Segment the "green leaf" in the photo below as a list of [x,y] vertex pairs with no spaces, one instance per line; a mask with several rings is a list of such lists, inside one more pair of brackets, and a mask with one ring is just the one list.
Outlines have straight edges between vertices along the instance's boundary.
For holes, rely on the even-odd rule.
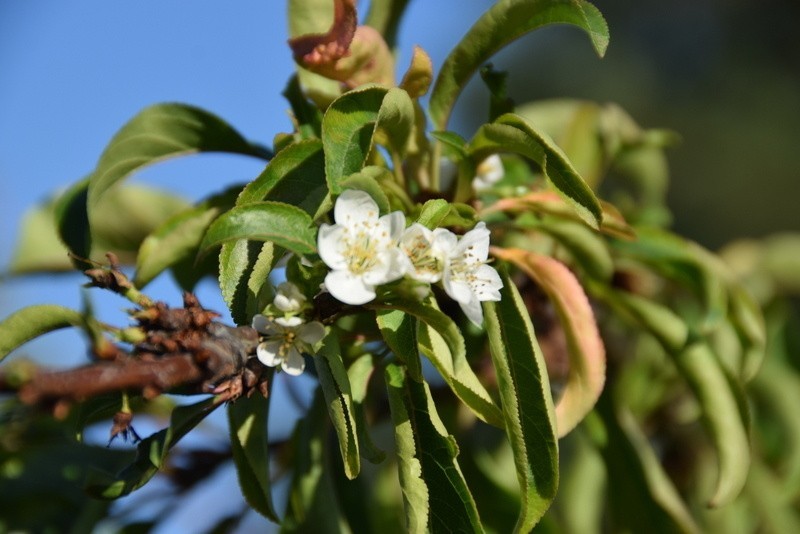
[[582,0],[567,1],[559,0],[500,0],[486,11],[445,59],[435,83],[430,99],[429,109],[435,128],[441,130],[446,128],[451,111],[459,95],[473,73],[499,50],[507,44],[529,32],[550,24],[571,24],[586,31],[598,55],[603,56],[609,40],[608,28],[600,12],[591,4]]
[[362,170],[347,177],[340,182],[341,190],[350,189],[355,189],[363,191],[369,194],[375,201],[379,208],[380,213],[385,214],[391,211],[390,203],[387,195],[381,187],[381,181],[392,178],[391,172],[387,168],[376,166],[366,166]]
[[212,221],[223,211],[230,208],[234,202],[234,191],[227,191],[196,206],[183,211],[171,217],[143,240],[136,258],[136,272],[132,283],[138,288],[142,288],[163,271],[181,262],[194,261],[201,241]]
[[385,371],[392,419],[395,431],[400,480],[406,511],[406,530],[410,532],[483,532],[476,506],[456,459],[458,449],[454,439],[450,436],[440,420],[427,384],[407,379],[405,368],[394,364],[388,364]]
[[674,357],[682,374],[687,380],[701,407],[705,424],[717,449],[719,468],[719,475],[714,494],[709,503],[713,507],[723,506],[733,500],[738,495],[745,483],[750,462],[748,431],[745,424],[746,414],[742,413],[742,407],[718,360],[705,343],[694,343]]
[[72,326],[82,326],[85,322],[83,315],[75,310],[55,305],[36,305],[26,307],[5,318],[0,324],[0,361],[13,350],[23,344],[35,338],[55,330]]
[[467,141],[457,133],[449,131],[434,131],[429,135],[441,142],[452,151],[451,152],[457,156],[457,159],[462,159],[467,156]]
[[124,496],[141,487],[151,479],[164,464],[170,450],[179,440],[195,427],[222,402],[216,396],[195,404],[177,407],[173,410],[168,427],[139,442],[135,460],[116,475],[111,475],[99,472],[92,474],[87,481],[86,490],[95,498],[114,499]]
[[75,257],[73,261],[76,268],[85,270],[91,268],[91,264],[82,260],[91,258],[92,246],[92,238],[87,207],[88,191],[90,176],[72,185],[61,195],[57,198],[54,204],[54,219],[59,236],[62,242]]
[[281,526],[281,532],[300,532],[326,534],[338,534],[351,531],[341,512],[328,466],[326,437],[329,433],[330,428],[327,422],[325,402],[321,390],[317,389],[310,408],[306,416],[298,422],[291,444],[293,472],[292,481],[285,513]]
[[629,241],[617,240],[611,242],[612,248],[623,255],[634,259],[648,266],[668,279],[677,281],[697,294],[705,306],[705,315],[698,326],[701,333],[709,333],[726,317],[728,308],[728,294],[725,277],[711,254],[695,244],[665,231],[653,228],[637,228],[637,239]]
[[262,157],[269,157],[264,149],[248,142],[230,126],[217,116],[198,108],[181,104],[169,103],[151,106],[140,112],[116,133],[102,154],[90,179],[87,202],[89,218],[92,224],[96,224],[95,212],[102,198],[111,187],[134,172],[146,166],[169,158],[202,152],[224,152]]
[[411,315],[420,321],[417,333],[420,351],[432,362],[454,393],[484,422],[503,428],[502,413],[471,368],[467,359],[464,340],[460,330],[453,320],[435,307],[435,301],[429,299],[423,302],[404,300],[398,298],[366,306],[375,309],[398,310]]
[[333,426],[337,434],[346,476],[351,480],[357,477],[360,471],[359,442],[350,383],[348,373],[344,366],[338,341],[332,333],[324,339],[319,349],[315,360],[317,372]]
[[609,282],[613,274],[614,267],[612,258],[604,238],[596,232],[577,222],[551,217],[539,219],[535,227],[540,230],[554,237],[558,245],[563,246],[571,255],[574,260],[586,274],[595,279]]
[[321,136],[321,128],[322,114],[318,108],[306,99],[300,84],[299,76],[295,74],[289,80],[282,94],[290,104],[301,138],[306,139],[317,137]]
[[[576,277],[565,265],[549,257],[517,249],[498,249],[493,249],[494,256],[511,262],[532,278],[545,293],[557,312],[560,324],[565,336],[568,350],[570,367],[567,382],[555,408],[558,436],[562,437],[572,430],[593,408],[604,387],[606,366],[605,349],[594,316],[591,304]],[[512,284],[512,280],[507,280],[505,285]]]
[[224,243],[219,254],[219,282],[223,298],[231,312],[234,322],[239,325],[249,325],[253,315],[261,312],[272,299],[271,288],[267,281],[269,273],[282,255],[272,242],[264,243],[242,239],[231,243]]
[[[268,429],[267,420],[271,396],[265,398],[258,393],[248,398],[243,397],[228,405],[228,417],[232,452],[242,492],[250,506],[273,522],[279,523],[280,519],[275,511],[272,499],[269,466]],[[268,390],[272,391],[274,372],[270,374]]]
[[442,199],[433,199],[427,201],[422,207],[420,214],[416,221],[430,229],[446,226],[459,226],[472,227],[477,221],[477,216],[474,209],[469,205],[457,203],[449,203]]
[[293,144],[278,152],[259,176],[245,187],[236,202],[237,206],[267,200],[286,203],[299,207],[313,216],[328,193],[325,179],[324,158],[321,142],[317,139],[308,139]]
[[376,310],[376,320],[384,340],[398,359],[406,368],[410,377],[418,382],[423,381],[419,350],[416,333],[417,329],[417,320],[411,315],[398,310]]
[[340,180],[362,169],[370,152],[381,106],[387,92],[386,88],[375,86],[367,86],[349,92],[336,99],[328,108],[323,118],[322,127],[322,140],[324,149],[326,176],[330,192],[336,196],[341,192]]
[[387,137],[388,147],[392,153],[400,157],[405,155],[409,140],[414,126],[415,116],[414,104],[406,91],[399,88],[390,88],[383,99],[377,116],[378,131]]
[[68,251],[59,238],[54,223],[54,209],[53,202],[48,202],[43,205],[36,206],[26,211],[20,223],[20,232],[11,257],[9,272],[13,275],[40,272],[55,272],[71,270],[73,266],[68,255]]
[[763,315],[755,300],[742,287],[734,286],[729,291],[730,319],[739,336],[744,352],[742,362],[741,374],[743,381],[748,382],[754,378],[760,369],[766,355],[766,333]]
[[469,153],[477,162],[495,152],[512,152],[526,157],[537,163],[558,192],[573,208],[583,221],[595,229],[599,228],[602,217],[602,207],[590,188],[575,170],[562,150],[545,134],[535,128],[520,116],[513,114],[505,114],[492,123],[481,126],[469,144]]
[[529,532],[544,514],[555,497],[558,485],[558,444],[556,436],[556,420],[544,358],[536,340],[529,313],[512,280],[504,272],[500,302],[484,302],[485,320],[491,354],[498,381],[506,429],[513,453],[522,497],[522,504],[516,527],[516,532]]
[[601,293],[606,301],[622,313],[627,314],[652,334],[664,346],[666,350],[673,353],[681,350],[686,344],[689,339],[689,329],[684,321],[670,309],[653,301],[637,295],[620,291],[611,292],[606,289]]
[[495,70],[491,64],[480,68],[480,75],[484,83],[489,90],[490,94],[489,111],[489,122],[493,121],[503,114],[513,112],[515,107],[512,99],[508,96],[507,85],[508,72]]
[[361,456],[373,463],[381,463],[385,458],[385,453],[376,446],[372,440],[368,431],[369,425],[364,406],[368,390],[369,381],[375,370],[375,366],[372,354],[364,354],[353,361],[347,369],[348,378],[351,386],[352,408],[356,423],[356,430]]
[[268,241],[301,255],[316,253],[316,229],[309,215],[299,208],[279,202],[263,201],[235,207],[222,215],[213,222],[207,231],[199,248],[201,256],[207,254],[210,249],[223,243],[240,239],[247,239],[255,241]]
[[[606,440],[600,446],[609,474],[607,478],[609,502],[612,515],[613,528],[620,531],[641,532],[648,531],[669,533],[674,532],[698,533],[699,529],[672,482],[664,471],[658,458],[631,413],[624,407],[614,408],[611,394],[604,394],[597,405],[604,421]],[[625,476],[613,476],[622,472]]]

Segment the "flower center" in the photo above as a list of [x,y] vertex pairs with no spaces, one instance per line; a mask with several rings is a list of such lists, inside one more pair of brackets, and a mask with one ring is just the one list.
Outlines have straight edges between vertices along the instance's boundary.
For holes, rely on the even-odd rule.
[[382,241],[389,237],[385,231],[376,236],[374,231],[378,225],[369,221],[364,221],[359,224],[364,228],[358,228],[356,232],[352,236],[348,235],[344,240],[344,247],[343,255],[347,260],[349,269],[353,274],[360,275],[371,270],[377,266],[379,262],[377,251]]
[[414,236],[413,240],[409,246],[404,247],[405,251],[415,268],[419,271],[424,271],[434,273],[439,273],[442,269],[442,260],[433,254],[429,243],[422,235]]

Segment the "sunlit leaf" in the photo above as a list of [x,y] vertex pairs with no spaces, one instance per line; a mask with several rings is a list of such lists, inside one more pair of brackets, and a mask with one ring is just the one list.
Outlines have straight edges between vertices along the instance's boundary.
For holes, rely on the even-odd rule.
[[555,188],[573,208],[583,221],[594,228],[599,228],[602,218],[602,207],[592,191],[583,179],[575,170],[560,148],[545,134],[539,131],[518,115],[508,113],[498,118],[494,123],[482,125],[469,144],[469,153],[478,162],[494,152],[512,152],[526,157],[537,163]]
[[388,146],[393,153],[400,157],[404,156],[414,124],[415,115],[414,108],[411,98],[405,90],[398,88],[391,88],[385,95],[380,108],[377,119],[379,126],[379,131],[388,141]]
[[270,156],[263,148],[248,142],[237,132],[220,118],[202,109],[182,104],[169,103],[151,106],[141,111],[115,134],[101,156],[89,182],[87,204],[90,222],[96,224],[95,212],[104,194],[114,185],[136,171],[146,166],[169,158],[201,152],[224,152],[261,157]]
[[365,19],[364,24],[374,28],[383,35],[389,47],[394,47],[398,28],[401,22],[404,12],[409,0],[375,0],[369,3],[369,10]]
[[418,98],[426,94],[433,80],[433,68],[431,59],[425,51],[419,46],[414,46],[411,63],[404,75],[399,86],[408,93],[411,98]]
[[309,215],[297,207],[278,202],[264,201],[235,207],[217,218],[209,227],[199,248],[201,255],[208,253],[210,249],[223,243],[240,239],[246,239],[256,241],[268,241],[301,255],[316,253],[316,229]]
[[423,303],[409,300],[393,299],[381,303],[367,306],[379,309],[398,310],[413,316],[420,321],[417,333],[420,351],[431,361],[456,395],[480,418],[486,422],[503,428],[502,413],[471,368],[466,358],[466,350],[460,330],[454,321],[435,307],[435,302],[429,299]]
[[522,499],[522,503],[515,531],[528,532],[536,525],[547,510],[555,497],[558,485],[558,444],[556,434],[557,423],[544,358],[535,337],[529,313],[512,280],[504,272],[500,301],[484,303],[485,320],[492,359],[497,376],[507,434],[512,448]]
[[269,287],[266,283],[270,271],[280,257],[279,249],[271,242],[246,241],[245,239],[223,244],[219,257],[219,283],[223,298],[231,312],[234,322],[239,325],[249,325],[253,315],[262,311],[264,306],[271,301]]
[[483,532],[475,504],[456,460],[458,449],[454,439],[449,434],[439,419],[436,408],[427,384],[409,380],[403,367],[390,363],[386,368],[386,378],[392,419],[395,429],[400,480],[406,511],[406,529],[411,532]]
[[302,209],[313,216],[327,194],[327,186],[325,181],[324,160],[321,142],[317,139],[307,139],[293,144],[277,153],[261,174],[244,188],[236,202],[237,206],[267,200],[291,204]]
[[561,326],[565,334],[569,353],[569,373],[564,390],[556,405],[555,411],[559,438],[564,436],[576,426],[594,406],[602,391],[605,380],[605,349],[598,330],[591,305],[582,287],[570,270],[561,263],[549,257],[516,249],[493,248],[492,254],[515,265],[532,278],[547,295],[557,312]]
[[348,373],[344,366],[338,341],[333,335],[328,335],[317,352],[316,367],[322,389],[333,426],[337,434],[346,476],[351,480],[358,476],[360,469],[359,441],[357,433],[351,388]]
[[488,9],[472,27],[447,57],[440,70],[430,97],[430,112],[436,129],[444,130],[455,102],[472,74],[498,51],[507,44],[529,32],[550,24],[568,24],[576,26],[586,31],[597,53],[603,56],[609,40],[608,28],[600,12],[591,4],[582,0],[567,2],[556,0],[501,0]]
[[[231,446],[240,486],[249,505],[267,518],[275,522],[281,521],[276,513],[272,502],[271,483],[269,468],[268,430],[267,419],[271,396],[267,398],[257,394],[247,398],[241,398],[227,406],[231,438]],[[272,381],[270,377],[270,391]]]
[[369,382],[375,371],[375,366],[372,354],[364,354],[351,363],[348,368],[347,372],[351,388],[352,406],[353,415],[356,421],[356,431],[358,439],[360,455],[372,463],[381,463],[385,458],[386,454],[374,444],[368,430],[369,426],[366,414],[365,407]]
[[35,338],[52,331],[71,326],[81,326],[86,321],[81,313],[61,306],[53,305],[35,305],[23,308],[7,317],[0,322],[0,361],[17,347]]
[[419,382],[423,381],[420,359],[419,347],[417,343],[417,320],[411,315],[399,310],[376,310],[376,319],[384,340],[398,359],[406,368],[410,378]]
[[381,106],[388,89],[377,86],[368,86],[347,93],[335,100],[328,108],[323,118],[322,135],[325,158],[325,167],[328,187],[332,194],[339,194],[341,190],[340,181],[350,175],[361,170],[372,147],[372,140]]

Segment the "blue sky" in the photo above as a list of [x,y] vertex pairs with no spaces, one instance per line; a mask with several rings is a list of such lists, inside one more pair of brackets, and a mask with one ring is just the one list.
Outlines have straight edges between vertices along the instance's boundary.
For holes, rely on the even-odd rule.
[[[249,138],[270,145],[274,134],[291,129],[286,111],[288,106],[280,94],[294,67],[286,44],[287,34],[284,3],[247,0],[230,3],[217,0],[112,2],[101,0],[76,0],[68,2],[29,2],[22,0],[4,0],[0,5],[0,189],[3,208],[0,212],[0,269],[7,267],[24,212],[54,192],[90,173],[104,147],[116,130],[139,110],[153,103],[173,101],[191,103],[216,113]],[[411,2],[399,40],[400,56],[398,69],[402,75],[414,44],[422,45],[438,66],[450,48],[491,1],[438,1],[433,11],[427,2]],[[258,175],[263,165],[252,159],[218,155],[209,155],[163,163],[138,174],[133,180],[173,190],[195,200],[232,183],[248,181]],[[79,277],[34,276],[0,284],[0,317],[24,305],[47,302],[80,307]],[[77,334],[59,331],[40,341],[48,351],[53,344],[71,348],[57,359],[62,366],[82,360],[83,348],[71,342]],[[94,292],[101,313],[112,313],[111,320],[125,320],[119,310],[126,304],[112,296],[110,301]],[[161,279],[148,289],[168,302],[177,303],[181,295]],[[217,310],[223,307],[211,281],[199,290],[204,304]],[[26,352],[41,352],[35,342],[26,347]]]

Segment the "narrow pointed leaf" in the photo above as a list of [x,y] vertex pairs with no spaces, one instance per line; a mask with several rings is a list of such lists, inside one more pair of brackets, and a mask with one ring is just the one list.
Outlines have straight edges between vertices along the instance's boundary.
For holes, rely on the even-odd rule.
[[206,233],[200,247],[200,255],[208,253],[210,249],[223,243],[240,239],[247,239],[255,241],[268,241],[301,255],[316,253],[316,229],[308,213],[294,206],[278,202],[264,201],[235,207],[222,215],[213,222]]
[[458,327],[454,321],[435,307],[435,302],[429,299],[423,303],[407,300],[395,299],[374,305],[367,305],[376,309],[398,310],[413,316],[420,321],[417,333],[420,351],[432,362],[452,390],[479,418],[488,423],[503,428],[502,413],[471,368],[467,360],[464,340]]
[[192,405],[175,407],[170,418],[170,425],[164,429],[139,442],[135,460],[116,475],[111,475],[103,473],[95,473],[88,479],[86,489],[93,496],[97,498],[115,499],[126,495],[139,488],[149,481],[163,465],[172,447],[184,436],[201,422],[210,413],[221,404],[220,398],[214,397]]
[[281,255],[280,249],[271,242],[258,242],[243,239],[223,244],[219,257],[219,284],[223,298],[231,312],[234,322],[238,325],[248,325],[254,315],[263,311],[264,306],[271,301],[270,286],[266,283],[270,272]]
[[669,478],[643,432],[627,409],[614,407],[611,395],[605,394],[597,405],[604,421],[606,441],[600,446],[608,473],[625,473],[625,476],[607,477],[609,501],[614,529],[635,532],[641,531],[699,533],[699,529],[672,482]]
[[[272,500],[271,483],[269,468],[268,430],[267,419],[271,397],[265,398],[258,393],[248,398],[241,398],[229,404],[227,410],[230,432],[232,452],[240,486],[249,505],[258,512],[272,521],[279,523],[280,519],[275,511]],[[271,390],[273,372],[269,380],[269,390]]]
[[401,484],[407,517],[406,529],[410,532],[483,532],[476,506],[457,463],[458,448],[453,437],[449,435],[439,419],[434,403],[427,385],[409,379],[403,367],[390,363],[386,369],[386,376],[392,420],[394,424]]
[[337,434],[346,476],[351,480],[358,476],[360,469],[359,440],[357,435],[356,420],[349,377],[343,363],[338,341],[333,335],[329,335],[323,342],[317,354],[316,367],[329,415]]
[[368,390],[369,381],[375,370],[375,365],[372,354],[364,354],[351,363],[347,370],[348,378],[350,382],[353,412],[356,422],[356,430],[361,456],[372,463],[381,463],[385,458],[385,453],[375,445],[368,430],[369,426],[364,405]]
[[155,105],[144,109],[117,132],[102,154],[90,179],[87,202],[90,219],[94,224],[94,212],[107,190],[134,172],[146,166],[169,158],[201,152],[224,152],[262,157],[266,156],[264,149],[247,141],[237,132],[220,118],[202,109],[182,104],[169,103]]
[[719,475],[714,494],[708,504],[713,507],[722,506],[732,501],[740,492],[746,482],[750,459],[748,431],[745,425],[746,414],[741,413],[742,407],[719,362],[708,346],[702,343],[696,343],[675,356],[679,368],[695,394],[701,407],[706,425],[717,450],[719,469]]
[[74,310],[56,305],[36,305],[26,307],[10,315],[0,322],[0,361],[13,350],[23,344],[35,338],[55,330],[72,326],[80,326],[84,324],[85,320],[82,314]]
[[520,116],[509,113],[500,117],[493,123],[483,125],[470,142],[468,151],[477,162],[495,152],[512,152],[526,157],[537,163],[558,192],[573,208],[581,219],[595,229],[599,228],[602,219],[603,211],[599,201],[584,180],[575,170],[562,150],[544,133],[536,129]]
[[555,308],[565,335],[569,352],[570,368],[567,383],[555,409],[559,437],[566,435],[591,411],[602,391],[605,380],[606,361],[604,348],[590,303],[581,285],[569,269],[561,263],[551,258],[518,249],[508,249],[494,248],[493,253],[496,257],[511,262],[533,279],[544,291]]
[[417,341],[417,320],[411,315],[398,310],[376,310],[376,320],[384,340],[395,355],[406,367],[410,377],[420,383],[423,379],[420,358],[419,347]]
[[485,63],[498,51],[509,43],[527,33],[550,24],[570,24],[582,29],[587,33],[598,55],[603,56],[609,40],[608,27],[599,11],[591,4],[582,0],[567,1],[561,0],[500,0],[485,12],[448,56],[442,66],[431,94],[430,111],[435,129],[442,130],[446,128],[451,111],[459,95],[474,72]]
[[521,508],[516,527],[516,532],[528,532],[535,526],[547,510],[555,497],[558,485],[558,444],[556,434],[556,420],[544,358],[536,340],[529,314],[512,280],[504,272],[500,302],[488,302],[484,304],[485,319],[491,355],[497,377],[501,397],[506,430],[512,448],[521,494]]

